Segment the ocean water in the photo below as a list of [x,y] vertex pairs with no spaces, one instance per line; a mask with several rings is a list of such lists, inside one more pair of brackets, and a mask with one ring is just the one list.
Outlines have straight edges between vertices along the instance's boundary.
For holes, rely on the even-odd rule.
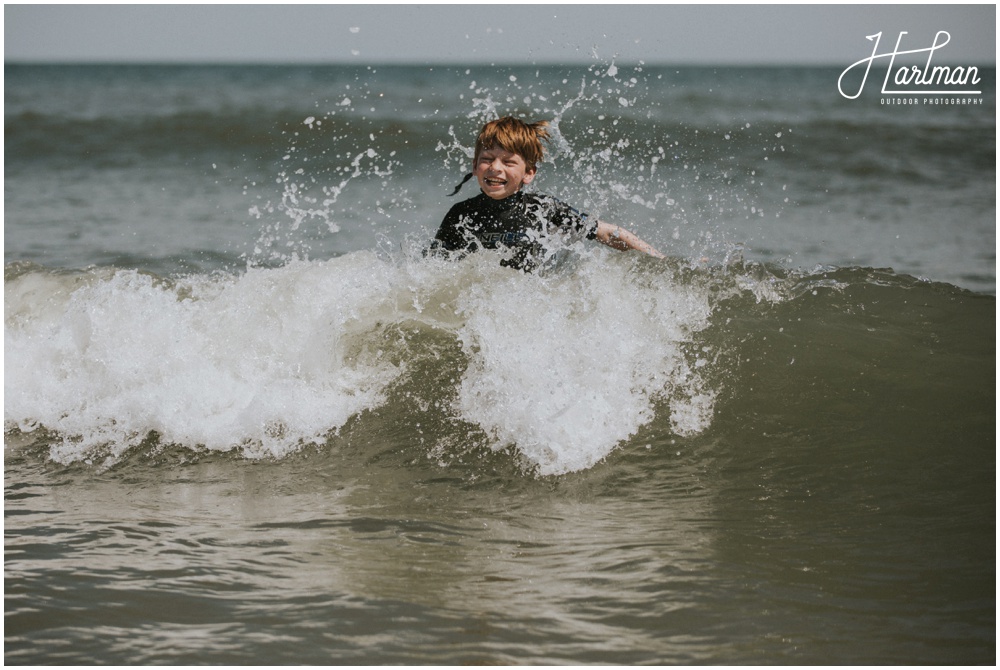
[[[980,104],[886,105],[875,94],[849,101],[837,93],[838,68],[678,68],[597,61],[574,67],[5,65],[4,319],[5,658],[9,664],[669,664],[995,664],[995,391],[996,181],[995,70],[984,68]],[[535,275],[502,268],[487,252],[454,263],[422,255],[467,168],[476,130],[505,112],[552,121],[553,142],[534,186],[632,230],[667,254],[665,262],[581,241]]]

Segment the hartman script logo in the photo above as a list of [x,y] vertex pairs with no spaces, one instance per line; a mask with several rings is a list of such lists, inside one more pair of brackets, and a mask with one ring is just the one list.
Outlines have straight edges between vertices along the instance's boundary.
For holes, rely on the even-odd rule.
[[[975,88],[980,82],[978,67],[972,66],[945,66],[932,64],[933,55],[950,42],[952,36],[946,31],[938,31],[930,47],[901,50],[903,38],[908,32],[902,31],[898,36],[895,48],[890,52],[878,52],[882,32],[867,36],[868,41],[875,41],[871,56],[860,60],[845,69],[838,80],[838,89],[841,95],[848,99],[856,99],[861,95],[873,63],[876,59],[888,59],[888,67],[881,91],[882,95],[915,95],[919,96],[940,95],[981,95],[981,91]],[[844,91],[844,78],[852,71],[863,66],[864,72],[857,92],[850,94]],[[927,53],[925,64],[895,67],[896,56],[907,56]]]

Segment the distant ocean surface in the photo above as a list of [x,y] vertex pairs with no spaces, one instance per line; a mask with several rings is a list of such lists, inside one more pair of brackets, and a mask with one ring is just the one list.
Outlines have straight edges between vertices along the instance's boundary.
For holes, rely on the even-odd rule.
[[[840,69],[672,67],[596,62],[588,67],[5,65],[4,313],[5,663],[13,664],[995,664],[996,70],[983,67],[981,97],[947,104],[886,104],[876,90],[849,101],[836,90]],[[452,263],[421,254],[452,202],[475,194],[474,181],[447,197],[468,169],[475,134],[485,121],[508,113],[552,121],[553,141],[533,187],[634,231],[668,255],[665,262],[580,241],[535,275],[502,268],[488,252]]]

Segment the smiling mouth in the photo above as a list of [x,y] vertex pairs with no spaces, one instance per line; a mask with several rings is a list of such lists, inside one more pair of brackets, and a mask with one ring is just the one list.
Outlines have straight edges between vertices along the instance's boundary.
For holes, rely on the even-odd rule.
[[495,178],[485,178],[484,183],[491,186],[502,186],[506,184],[506,180],[503,180]]

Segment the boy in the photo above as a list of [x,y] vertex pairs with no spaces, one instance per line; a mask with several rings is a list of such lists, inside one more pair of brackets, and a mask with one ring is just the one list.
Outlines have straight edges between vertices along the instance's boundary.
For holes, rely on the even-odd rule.
[[451,195],[455,194],[475,175],[482,193],[452,207],[443,220],[431,248],[454,252],[472,252],[481,247],[490,249],[509,248],[509,256],[501,261],[502,265],[531,271],[544,256],[544,243],[554,234],[569,236],[584,236],[620,250],[637,250],[662,259],[662,254],[629,231],[603,221],[590,219],[587,215],[548,195],[524,192],[521,187],[532,183],[543,155],[542,139],[549,139],[546,120],[530,124],[509,116],[487,123],[482,129],[476,141],[473,169]]

